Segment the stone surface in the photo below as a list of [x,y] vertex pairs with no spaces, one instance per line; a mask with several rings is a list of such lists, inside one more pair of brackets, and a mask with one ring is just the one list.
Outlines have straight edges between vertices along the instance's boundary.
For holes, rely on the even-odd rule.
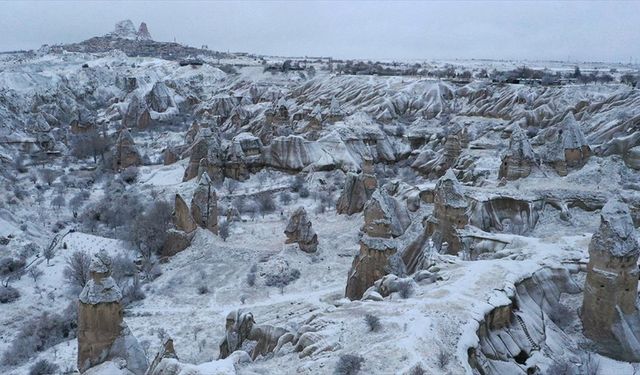
[[389,195],[384,187],[375,191],[370,199],[365,206],[364,211],[364,232],[373,237],[382,237],[386,238],[393,237],[397,237],[403,234],[411,222],[407,208],[395,198]]
[[174,223],[177,229],[186,233],[190,233],[194,231],[197,227],[196,223],[192,216],[188,206],[180,194],[175,194],[175,206],[173,214]]
[[514,124],[511,136],[508,150],[502,156],[502,160],[498,176],[500,178],[505,178],[508,180],[515,180],[529,176],[533,167],[537,165],[535,154],[529,141],[526,135],[522,129],[518,124]]
[[111,261],[106,252],[102,250],[93,257],[90,267],[90,278],[79,297],[78,328],[78,348],[77,361],[78,369],[83,372],[92,367],[109,360],[116,358],[121,358],[125,360],[127,369],[137,375],[143,375],[147,369],[147,360],[141,347],[124,322],[122,307],[120,303],[122,295],[118,286],[110,275]]
[[373,285],[376,280],[380,279],[388,273],[388,267],[390,258],[397,253],[397,244],[395,239],[375,238],[364,235],[360,242],[360,252],[354,259],[348,276],[345,294],[346,297],[352,300],[361,299],[369,287]]
[[374,175],[362,172],[359,176],[354,173],[348,173],[345,180],[345,184],[336,204],[336,210],[338,214],[344,214],[351,215],[355,213],[362,212],[366,203],[371,197],[377,186],[377,181]]
[[220,344],[219,355],[219,359],[223,359],[228,357],[235,351],[240,349],[245,341],[255,341],[256,344],[251,353],[251,359],[255,360],[258,356],[267,354],[273,352],[276,348],[282,346],[282,342],[281,338],[287,337],[290,342],[292,335],[285,335],[289,332],[283,328],[265,324],[261,325],[256,324],[252,313],[236,310],[230,312],[227,316],[225,326],[225,335]]
[[297,243],[302,251],[309,253],[317,252],[318,240],[317,235],[313,229],[312,224],[305,209],[301,206],[293,213],[286,227],[284,232],[287,237],[286,243]]
[[207,229],[216,234],[218,233],[218,220],[217,197],[216,192],[207,173],[203,172],[199,179],[198,185],[195,190],[191,202],[191,213],[196,223],[202,228]]
[[445,242],[448,254],[456,254],[463,248],[461,238],[457,230],[464,228],[468,222],[467,209],[468,205],[464,193],[462,186],[455,176],[452,170],[448,170],[444,176],[439,179],[436,185],[434,197],[434,212],[427,220],[427,234],[431,236],[434,243],[437,249],[441,250]]
[[113,170],[121,170],[131,166],[138,166],[142,164],[142,159],[135,145],[135,143],[131,135],[127,129],[123,128],[119,133],[115,147],[113,159]]
[[172,256],[184,250],[189,247],[193,239],[195,232],[187,233],[183,231],[174,229],[169,229],[167,232],[167,238],[166,238],[161,251],[161,255],[165,257]]
[[[613,352],[615,357],[628,361],[638,361],[640,357],[640,332],[634,330],[628,331],[627,327],[638,328],[637,324],[640,323],[639,314],[636,305],[639,270],[637,264],[640,248],[628,207],[617,200],[610,200],[602,209],[600,226],[593,236],[589,245],[589,261],[584,291],[582,314],[584,332],[586,336],[601,344],[607,352]],[[630,336],[624,331],[633,332]]]

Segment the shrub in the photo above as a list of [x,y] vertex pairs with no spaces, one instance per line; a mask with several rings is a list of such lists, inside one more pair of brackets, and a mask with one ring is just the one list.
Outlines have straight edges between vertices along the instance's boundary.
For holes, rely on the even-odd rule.
[[135,166],[131,166],[126,168],[120,173],[120,175],[123,181],[129,184],[130,184],[136,181],[138,176],[138,168]]
[[417,365],[413,367],[410,371],[408,375],[422,375],[426,374],[426,372],[419,363]]
[[380,319],[376,316],[372,314],[366,314],[364,318],[365,321],[369,329],[369,331],[374,332],[378,331],[381,328]]
[[399,291],[398,291],[402,299],[410,298],[413,293],[413,285],[411,281],[412,280],[404,280],[406,281],[402,281],[399,285]]
[[254,268],[257,265],[253,265],[249,273],[247,273],[247,284],[251,287],[253,287],[255,284],[256,278],[256,274]]
[[59,366],[55,364],[48,361],[44,359],[38,361],[30,367],[29,375],[52,375],[58,373]]
[[5,365],[14,366],[22,363],[26,361],[38,352],[42,352],[59,343],[76,337],[77,321],[77,303],[72,303],[60,314],[50,314],[45,312],[41,315],[30,320],[25,321],[7,350],[3,353],[2,362]]
[[24,268],[26,264],[25,259],[19,258],[6,257],[1,259],[0,260],[0,276],[4,276],[17,271]]
[[229,222],[225,220],[221,222],[218,228],[220,237],[225,241],[229,237],[230,233],[230,226]]
[[17,289],[14,288],[10,286],[0,286],[0,302],[1,304],[10,303],[16,300],[20,297],[20,294]]
[[282,191],[279,196],[280,202],[284,205],[288,205],[292,200],[291,194],[285,191]]
[[74,289],[83,289],[90,277],[89,269],[91,260],[89,254],[83,251],[76,251],[67,258],[66,265],[63,271],[63,275],[67,283]]
[[451,357],[450,353],[440,349],[437,356],[437,363],[440,369],[444,369],[448,364],[450,361],[450,357]]
[[209,290],[207,286],[203,284],[202,284],[198,286],[197,290],[198,294],[202,295],[210,293],[209,292]]
[[304,187],[305,183],[304,177],[303,177],[300,175],[296,175],[291,185],[291,190],[294,192],[298,192]]
[[308,189],[305,187],[301,187],[299,191],[299,195],[301,198],[305,198],[309,197],[310,193]]
[[300,271],[297,269],[288,268],[279,273],[269,274],[268,273],[265,282],[265,286],[272,286],[276,287],[283,288],[300,277]]
[[356,355],[347,354],[345,355],[341,355],[336,366],[335,373],[337,375],[355,375],[360,371],[362,362],[365,361],[363,357]]
[[262,193],[257,196],[257,200],[259,207],[259,211],[264,218],[265,214],[266,214],[274,212],[276,208],[276,206],[272,196],[270,193]]
[[137,249],[144,258],[151,258],[152,254],[160,252],[165,242],[168,230],[170,226],[173,208],[167,201],[156,201],[141,214],[136,215],[133,223],[133,227],[127,238]]
[[130,303],[144,299],[146,296],[142,290],[140,280],[136,274],[133,279],[132,283],[124,289],[122,304],[125,306],[129,305]]

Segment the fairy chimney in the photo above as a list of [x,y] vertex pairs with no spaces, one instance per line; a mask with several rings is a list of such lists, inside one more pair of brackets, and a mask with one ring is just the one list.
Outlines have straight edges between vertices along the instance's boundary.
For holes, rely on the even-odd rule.
[[517,123],[514,126],[511,136],[508,150],[503,154],[498,176],[500,179],[505,178],[508,180],[515,180],[526,177],[531,173],[532,167],[536,165],[535,158],[535,154],[526,135]]
[[589,247],[589,258],[582,310],[582,321],[585,335],[593,340],[610,348],[614,347],[620,358],[631,361],[639,360],[640,348],[631,344],[640,342],[637,329],[628,329],[640,323],[640,316],[636,307],[639,270],[637,264],[640,253],[640,248],[628,207],[617,200],[609,200],[602,210],[600,228],[593,234]]
[[464,192],[462,186],[450,168],[437,182],[434,197],[434,211],[427,221],[427,231],[428,235],[432,236],[436,248],[441,249],[444,243],[448,243],[448,254],[457,254],[462,248],[462,243],[459,235],[458,230],[464,228],[468,221],[468,217],[467,210],[468,204],[464,196]]

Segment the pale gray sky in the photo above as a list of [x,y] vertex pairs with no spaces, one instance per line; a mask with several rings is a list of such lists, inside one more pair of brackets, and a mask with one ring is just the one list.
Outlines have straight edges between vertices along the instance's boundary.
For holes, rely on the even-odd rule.
[[277,55],[333,56],[346,58],[403,59],[459,58],[523,59],[545,59],[583,61],[612,61],[627,62],[640,59],[640,1],[614,2],[551,2],[475,2],[345,1],[284,1],[237,1],[233,2],[179,1],[148,2],[140,1],[24,1],[14,2],[0,1],[0,50],[31,49],[41,45],[79,41],[111,31],[117,21],[129,18],[137,25],[145,20],[154,39],[164,41],[176,40],[193,46],[208,45],[211,50],[238,51]]

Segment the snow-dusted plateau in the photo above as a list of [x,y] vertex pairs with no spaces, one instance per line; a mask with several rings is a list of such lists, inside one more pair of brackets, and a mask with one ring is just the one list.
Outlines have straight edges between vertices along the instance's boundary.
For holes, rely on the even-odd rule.
[[640,374],[640,313],[637,306],[640,209],[640,97],[638,67],[626,64],[494,61],[394,61],[340,60],[318,57],[283,58],[239,53],[224,53],[153,40],[147,26],[123,21],[109,34],[78,43],[0,54],[0,374],[174,375],[261,374]]

